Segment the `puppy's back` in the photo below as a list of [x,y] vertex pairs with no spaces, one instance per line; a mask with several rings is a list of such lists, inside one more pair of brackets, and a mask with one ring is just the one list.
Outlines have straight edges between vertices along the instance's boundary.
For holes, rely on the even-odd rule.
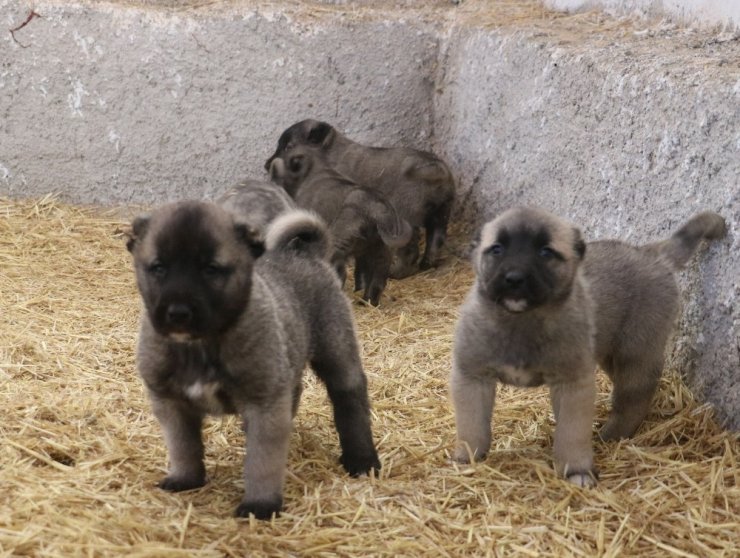
[[584,265],[585,274],[595,306],[597,359],[602,360],[607,354],[634,355],[641,354],[654,344],[659,346],[667,338],[678,310],[679,294],[672,268],[663,260],[644,248],[635,247],[619,241],[608,240],[588,243]]

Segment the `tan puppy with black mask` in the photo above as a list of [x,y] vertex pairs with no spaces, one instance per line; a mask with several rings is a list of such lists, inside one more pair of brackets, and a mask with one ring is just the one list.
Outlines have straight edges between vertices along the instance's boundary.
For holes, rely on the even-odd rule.
[[164,434],[170,460],[169,473],[158,485],[165,490],[178,491],[200,487],[206,483],[201,425],[205,414],[237,414],[242,417],[248,445],[244,467],[245,493],[235,515],[267,518],[280,511],[292,420],[300,398],[302,371],[308,363],[326,386],[332,405],[342,453],[340,461],[352,477],[381,469],[372,439],[366,380],[360,361],[351,309],[327,260],[330,244],[325,224],[315,216],[301,210],[280,215],[268,228],[264,245],[251,230],[218,205],[201,202],[184,202],[164,206],[133,222],[127,246],[134,258],[137,282],[144,304],[138,347],[138,367]]
[[476,282],[463,305],[456,330],[451,384],[457,427],[456,460],[463,462],[484,457],[491,445],[491,422],[497,382],[523,386],[548,385],[555,416],[554,455],[556,471],[574,484],[591,487],[596,481],[591,440],[595,398],[595,369],[598,362],[614,383],[612,412],[601,434],[605,440],[631,436],[646,416],[662,370],[665,347],[678,311],[679,294],[673,272],[684,265],[703,239],[721,238],[727,230],[723,219],[710,211],[696,215],[667,240],[637,247],[613,240],[585,244],[579,230],[568,222],[540,209],[520,208],[507,211],[483,227],[480,242],[473,254]]

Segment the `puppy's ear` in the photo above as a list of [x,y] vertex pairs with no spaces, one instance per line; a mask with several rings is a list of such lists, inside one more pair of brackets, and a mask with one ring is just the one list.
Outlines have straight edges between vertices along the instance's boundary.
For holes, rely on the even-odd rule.
[[471,240],[467,248],[467,254],[469,258],[473,259],[478,248],[481,242],[481,231],[479,228]]
[[126,246],[129,252],[132,252],[138,242],[142,240],[149,226],[150,218],[148,215],[144,215],[135,218],[131,224],[130,227],[123,231],[126,238]]
[[234,225],[235,233],[240,242],[244,243],[248,247],[253,258],[259,258],[265,251],[265,247],[264,242],[256,230],[244,223],[235,223]]
[[324,147],[329,147],[333,141],[334,135],[334,131],[332,126],[325,122],[319,122],[312,126],[307,135],[307,143],[314,145],[320,145]]
[[574,242],[573,246],[574,250],[577,255],[581,261],[584,257],[586,252],[586,244],[583,239],[581,231],[577,228],[574,228]]

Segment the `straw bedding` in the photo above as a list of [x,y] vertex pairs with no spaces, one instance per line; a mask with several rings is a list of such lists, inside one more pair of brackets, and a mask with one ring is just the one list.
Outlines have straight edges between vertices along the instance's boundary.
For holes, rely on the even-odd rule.
[[[69,556],[255,556],[272,555],[351,556],[571,555],[578,556],[737,556],[740,515],[739,437],[718,428],[708,407],[697,405],[674,371],[666,373],[652,414],[634,441],[595,445],[602,480],[596,489],[582,491],[555,477],[551,465],[552,418],[545,389],[501,389],[494,421],[494,448],[486,462],[464,467],[449,463],[455,423],[446,392],[453,327],[459,305],[473,278],[466,262],[450,256],[441,268],[390,285],[381,308],[354,305],[373,406],[373,427],[384,467],[378,478],[348,479],[336,461],[339,450],[325,393],[310,374],[291,442],[283,515],[270,523],[235,519],[231,515],[242,494],[243,436],[234,418],[208,420],[206,428],[208,486],[191,492],[170,495],[154,487],[166,468],[166,452],[135,371],[134,353],[139,307],[130,262],[120,233],[122,214],[75,207],[48,198],[34,201],[0,200],[0,449],[0,555]],[[605,415],[607,386],[601,378],[598,421]]]

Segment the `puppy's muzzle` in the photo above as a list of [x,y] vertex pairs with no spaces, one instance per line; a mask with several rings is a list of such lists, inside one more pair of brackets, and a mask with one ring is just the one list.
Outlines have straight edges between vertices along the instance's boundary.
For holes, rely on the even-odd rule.
[[168,306],[165,315],[167,326],[175,330],[181,330],[186,329],[192,324],[194,315],[192,308],[189,305],[181,303],[173,303]]
[[516,290],[520,289],[523,285],[525,280],[525,276],[523,272],[516,270],[507,272],[504,277],[504,281],[507,287],[512,290]]

